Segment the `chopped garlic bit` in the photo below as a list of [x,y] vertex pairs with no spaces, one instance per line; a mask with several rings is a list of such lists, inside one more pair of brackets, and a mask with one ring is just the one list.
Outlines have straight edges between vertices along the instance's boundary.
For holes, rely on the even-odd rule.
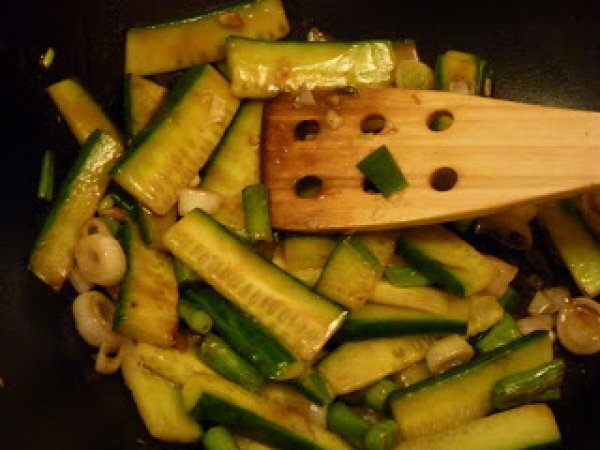
[[343,118],[334,110],[332,109],[328,109],[325,115],[325,120],[328,126],[333,130],[337,130],[341,126],[343,122]]
[[303,83],[298,90],[294,102],[296,105],[309,106],[313,106],[317,104],[310,90],[305,83]]
[[326,42],[332,40],[332,38],[326,34],[324,33],[316,27],[313,27],[308,31],[307,36],[307,41],[312,42]]
[[228,12],[221,14],[218,18],[219,24],[226,28],[234,29],[238,29],[243,27],[244,23],[242,17],[236,12]]
[[206,213],[211,214],[215,212],[220,206],[222,199],[221,195],[204,189],[183,189],[179,191],[178,208],[179,215],[183,216],[194,209],[198,208],[204,210]]

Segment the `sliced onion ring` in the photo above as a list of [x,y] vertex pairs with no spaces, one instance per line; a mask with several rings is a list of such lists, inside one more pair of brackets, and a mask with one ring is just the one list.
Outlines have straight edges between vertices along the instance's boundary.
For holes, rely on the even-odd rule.
[[600,352],[600,304],[588,298],[581,297],[573,300],[571,303],[563,307],[558,315],[557,328],[557,332],[560,343],[568,350],[574,354],[583,355],[591,355]]
[[112,331],[111,324],[115,309],[113,303],[104,295],[97,291],[88,291],[76,297],[72,305],[72,311],[76,327],[82,338],[91,346],[99,347],[105,342],[118,339],[118,335]]

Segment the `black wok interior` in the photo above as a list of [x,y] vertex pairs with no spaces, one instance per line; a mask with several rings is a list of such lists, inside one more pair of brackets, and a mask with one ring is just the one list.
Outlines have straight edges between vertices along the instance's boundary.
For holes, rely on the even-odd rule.
[[[120,120],[124,28],[185,15],[222,2],[193,0],[5,0],[0,5],[1,156],[0,177],[3,211],[0,215],[0,349],[0,448],[7,449],[85,450],[98,449],[174,449],[180,446],[154,442],[145,431],[128,392],[119,376],[102,376],[93,371],[92,351],[80,340],[70,318],[70,302],[75,294],[69,288],[57,295],[26,271],[28,252],[48,206],[35,198],[42,152],[49,148],[57,153],[57,177],[62,177],[79,148],[42,89],[51,83],[70,75],[79,77],[115,120]],[[452,48],[484,55],[496,70],[496,97],[542,104],[600,111],[600,3],[576,0],[565,2],[509,1],[475,1],[284,0],[292,26],[292,37],[302,39],[313,25],[341,40],[379,37],[416,39],[422,59],[433,66],[436,55]],[[584,358],[570,358],[562,400],[554,407],[567,449],[600,448],[600,356]],[[547,284],[564,281],[564,271],[549,252],[507,253],[507,258],[539,271]],[[56,49],[56,63],[47,71],[40,68],[38,59],[49,45]],[[492,244],[482,241],[483,248]]]

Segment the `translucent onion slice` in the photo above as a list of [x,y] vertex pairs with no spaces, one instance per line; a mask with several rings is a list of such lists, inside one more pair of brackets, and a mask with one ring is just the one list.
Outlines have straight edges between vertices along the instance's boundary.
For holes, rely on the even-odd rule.
[[517,325],[520,332],[525,335],[537,330],[544,330],[548,331],[551,341],[554,341],[556,336],[554,332],[555,320],[555,316],[553,315],[541,314],[543,315],[530,316],[522,318],[517,321]]
[[117,338],[108,340],[102,343],[96,356],[95,369],[98,372],[104,374],[111,374],[118,371],[124,358],[126,351],[128,341],[119,335]]
[[199,208],[209,214],[214,213],[219,207],[222,201],[222,196],[214,192],[202,189],[183,189],[179,191],[178,208],[178,212],[180,216],[183,216],[194,209]]
[[451,368],[467,362],[474,356],[475,352],[473,348],[462,336],[456,335],[450,335],[439,340],[433,343],[427,352],[426,357],[427,368],[434,374],[442,373]]
[[518,268],[494,256],[486,255],[486,256],[493,264],[497,271],[497,275],[494,279],[491,284],[486,287],[485,292],[498,298],[502,297],[517,274]]
[[560,343],[568,350],[574,354],[583,355],[591,355],[600,352],[600,305],[593,300],[584,297],[575,299],[570,303],[561,308],[557,322],[557,332]]
[[119,336],[113,332],[111,326],[115,308],[112,302],[104,295],[97,291],[89,291],[76,297],[72,305],[72,311],[76,327],[82,338],[91,346],[100,347],[104,342],[118,340]]
[[77,265],[83,276],[92,283],[104,286],[113,286],[119,283],[125,274],[126,266],[126,259],[122,247],[114,237],[101,234],[91,234],[80,239],[75,246],[74,250],[74,254]]
[[563,306],[569,302],[571,295],[568,289],[564,287],[553,287],[537,291],[528,307],[529,314],[533,315],[554,314],[558,313]]
[[100,219],[96,217],[93,217],[85,222],[83,226],[80,231],[80,237],[82,238],[91,235],[96,234],[100,234],[108,236],[112,236],[111,232],[107,225]]
[[81,294],[90,291],[94,285],[82,275],[79,269],[74,265],[69,273],[68,278],[71,284],[78,294]]

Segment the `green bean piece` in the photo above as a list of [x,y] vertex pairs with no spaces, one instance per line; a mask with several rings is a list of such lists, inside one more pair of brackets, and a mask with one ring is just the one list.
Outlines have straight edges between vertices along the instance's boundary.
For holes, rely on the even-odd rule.
[[230,433],[225,427],[219,426],[214,426],[206,431],[202,439],[203,446],[207,450],[239,450],[239,447]]
[[506,377],[498,381],[494,386],[492,399],[494,408],[498,410],[503,410],[538,401],[544,401],[541,399],[556,399],[557,391],[560,396],[560,386],[563,379],[565,367],[564,361],[560,359],[554,359],[554,360],[529,370],[517,373]]
[[179,316],[188,326],[191,330],[197,333],[204,334],[208,333],[212,327],[213,322],[212,318],[208,313],[201,309],[196,304],[185,298],[179,298]]
[[364,444],[364,448],[367,450],[389,450],[393,448],[398,440],[399,434],[398,426],[394,420],[390,419],[385,419],[371,426],[365,435]]
[[334,402],[329,406],[326,420],[328,428],[332,431],[337,434],[349,443],[357,448],[364,448],[363,443],[366,435],[370,427],[370,424],[349,407],[341,402]]
[[484,353],[491,351],[516,339],[521,336],[520,332],[515,321],[510,314],[504,314],[501,320],[496,323],[491,329],[489,329],[477,343],[476,348],[479,352]]
[[273,237],[270,220],[269,211],[269,194],[268,187],[264,184],[256,184],[245,187],[242,192],[246,232],[252,241],[272,241]]
[[200,281],[199,277],[195,273],[192,269],[180,260],[178,258],[174,258],[173,263],[175,275],[176,280],[179,287],[184,287],[195,283]]
[[370,407],[381,412],[386,408],[388,396],[394,391],[400,388],[394,381],[385,378],[368,387],[365,392],[365,403]]
[[37,195],[39,199],[51,201],[53,197],[54,185],[54,153],[50,150],[46,150],[43,156]]

